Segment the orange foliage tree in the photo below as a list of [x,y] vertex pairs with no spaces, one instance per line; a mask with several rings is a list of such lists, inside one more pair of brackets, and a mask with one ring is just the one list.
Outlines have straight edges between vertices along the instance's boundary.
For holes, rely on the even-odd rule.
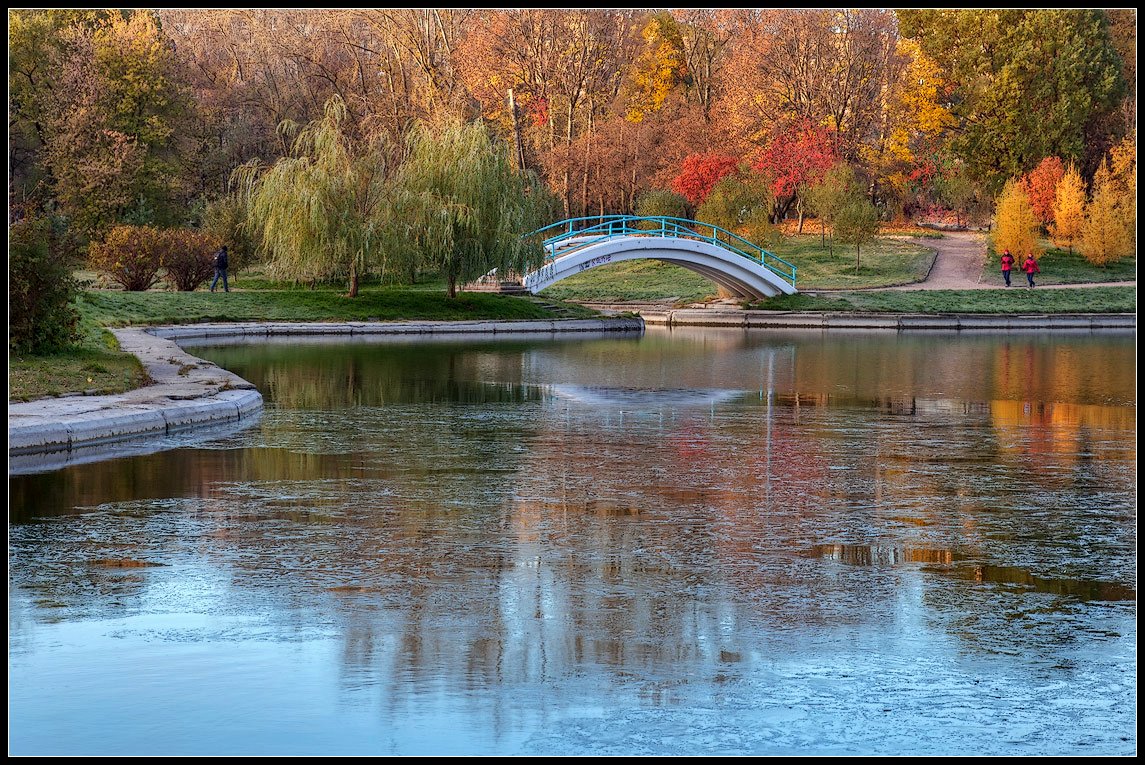
[[1054,222],[1054,207],[1057,189],[1065,173],[1063,162],[1059,157],[1051,156],[1043,159],[1034,170],[1022,176],[1020,183],[1028,198],[1035,217],[1047,228]]

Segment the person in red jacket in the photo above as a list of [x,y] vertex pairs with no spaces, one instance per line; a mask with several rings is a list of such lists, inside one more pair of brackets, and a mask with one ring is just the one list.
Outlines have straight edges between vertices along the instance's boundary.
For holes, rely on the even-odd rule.
[[1011,287],[1011,271],[1016,261],[1007,248],[1001,258],[1001,269],[1005,282],[1006,287]]
[[1031,288],[1035,287],[1034,278],[1034,273],[1040,273],[1040,269],[1032,253],[1028,253],[1027,257],[1022,266],[1022,268],[1026,273],[1029,285]]

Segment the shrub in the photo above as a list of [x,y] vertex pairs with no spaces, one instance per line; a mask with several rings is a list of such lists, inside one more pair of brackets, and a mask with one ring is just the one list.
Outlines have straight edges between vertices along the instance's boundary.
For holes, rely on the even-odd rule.
[[667,217],[690,218],[690,206],[687,199],[681,195],[668,190],[658,189],[652,189],[641,195],[636,206],[636,215],[646,217]]
[[149,226],[134,226],[120,225],[112,228],[107,234],[103,242],[93,244],[90,249],[89,256],[92,267],[105,272],[109,277],[128,291],[146,291],[160,281],[159,272],[162,266],[162,249],[159,230]]
[[765,246],[777,239],[777,232],[768,219],[768,213],[771,207],[772,199],[768,185],[758,176],[729,176],[718,182],[696,212],[696,219],[743,235],[758,246]]
[[44,218],[27,218],[9,226],[9,348],[14,353],[45,353],[66,347],[76,342],[78,317],[73,301],[79,287],[72,274],[72,266],[75,261],[75,249],[66,229]]
[[169,229],[158,232],[157,242],[161,251],[160,260],[166,271],[166,279],[177,291],[193,291],[209,279],[214,273],[214,254],[221,245],[219,239],[213,235],[186,229]]

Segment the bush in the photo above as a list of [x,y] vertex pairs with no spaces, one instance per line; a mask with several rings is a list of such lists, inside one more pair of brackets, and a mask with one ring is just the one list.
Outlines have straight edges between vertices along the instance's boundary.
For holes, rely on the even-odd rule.
[[128,291],[146,291],[160,281],[159,272],[162,266],[162,250],[161,233],[158,229],[148,226],[136,226],[120,225],[112,228],[101,243],[94,243],[90,248],[89,257],[92,267],[102,271]]
[[67,347],[77,340],[78,313],[72,303],[78,291],[78,284],[71,273],[75,259],[75,248],[65,228],[43,218],[28,218],[11,225],[9,231],[9,348],[14,353],[45,353]]
[[158,232],[158,245],[161,251],[160,260],[166,271],[166,279],[177,291],[193,291],[209,279],[214,273],[214,254],[222,245],[216,236],[187,229],[166,229]]
[[160,272],[165,269],[165,279],[178,291],[193,291],[213,275],[213,255],[220,245],[218,237],[188,229],[158,229],[153,227],[120,225],[111,229],[102,243],[92,244],[89,257],[93,267],[106,273],[127,291],[146,291],[161,281]]
[[717,183],[696,213],[696,220],[723,228],[734,233],[740,233],[758,246],[770,245],[779,238],[775,228],[769,223],[768,216],[772,200],[767,184],[757,177],[747,177],[729,176]]
[[636,215],[646,217],[667,217],[690,218],[690,206],[686,198],[671,191],[659,189],[653,189],[641,195],[636,206]]

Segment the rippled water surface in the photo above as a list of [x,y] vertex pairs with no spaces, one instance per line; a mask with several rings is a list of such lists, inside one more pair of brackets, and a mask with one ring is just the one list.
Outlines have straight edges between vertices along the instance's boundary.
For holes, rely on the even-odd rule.
[[1136,380],[1133,336],[819,334],[677,329],[621,338],[241,345],[192,349],[258,384],[268,406],[256,425],[189,446],[9,478],[9,748],[13,754],[786,754],[1131,754],[1136,752]]

